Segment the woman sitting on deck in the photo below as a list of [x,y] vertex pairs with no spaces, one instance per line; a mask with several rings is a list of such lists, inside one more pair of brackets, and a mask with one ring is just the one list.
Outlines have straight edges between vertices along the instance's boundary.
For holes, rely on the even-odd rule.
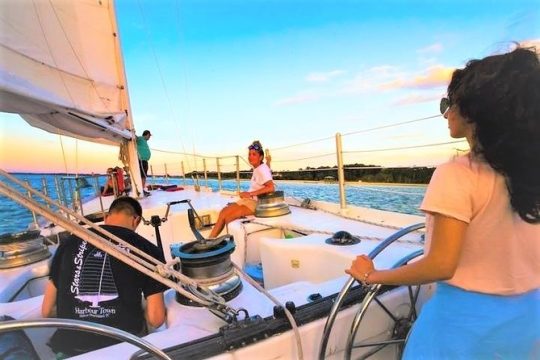
[[124,172],[121,168],[117,167],[113,168],[107,168],[107,181],[104,187],[101,188],[101,196],[109,196],[115,194],[115,185],[116,187],[117,195],[123,194],[126,190]]
[[246,192],[239,192],[240,199],[235,203],[230,204],[221,210],[218,219],[211,232],[210,238],[216,238],[221,232],[225,225],[236,219],[240,218],[244,216],[253,215],[255,211],[258,195],[270,193],[274,191],[274,185],[271,171],[268,165],[263,163],[264,157],[264,151],[262,146],[259,141],[255,141],[248,147],[249,151],[248,158],[250,164],[254,169],[249,190]]
[[511,52],[470,61],[464,69],[455,70],[448,88],[448,97],[441,100],[441,112],[447,120],[451,138],[467,138],[471,152],[439,166],[433,175],[421,207],[426,214],[426,255],[418,261],[394,270],[377,270],[366,255],[358,256],[347,273],[366,284],[422,284],[438,281],[434,295],[424,306],[413,328],[404,353],[404,359],[525,359],[540,358],[540,72],[538,54],[531,50],[519,48]]

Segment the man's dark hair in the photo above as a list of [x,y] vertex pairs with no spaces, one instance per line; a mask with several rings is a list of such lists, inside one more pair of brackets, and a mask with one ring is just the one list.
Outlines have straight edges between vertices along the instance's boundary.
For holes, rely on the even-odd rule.
[[145,130],[142,135],[142,136],[151,135],[150,131],[149,130]]
[[109,213],[113,213],[122,212],[130,216],[142,216],[142,208],[139,202],[135,199],[131,197],[127,196],[122,196],[124,197],[119,197],[113,201],[109,209]]

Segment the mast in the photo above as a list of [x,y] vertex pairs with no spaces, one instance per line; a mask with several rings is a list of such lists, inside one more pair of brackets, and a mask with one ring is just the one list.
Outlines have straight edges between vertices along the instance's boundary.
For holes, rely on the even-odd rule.
[[111,35],[115,38],[115,58],[117,62],[118,75],[122,83],[118,85],[121,87],[121,100],[122,106],[126,114],[126,128],[132,133],[132,140],[124,140],[120,147],[120,158],[129,168],[130,176],[132,184],[130,195],[138,198],[142,193],[142,181],[140,173],[140,168],[136,144],[136,135],[129,98],[127,80],[122,52],[120,37],[116,15],[114,1],[111,0],[109,10],[111,19],[115,33]]

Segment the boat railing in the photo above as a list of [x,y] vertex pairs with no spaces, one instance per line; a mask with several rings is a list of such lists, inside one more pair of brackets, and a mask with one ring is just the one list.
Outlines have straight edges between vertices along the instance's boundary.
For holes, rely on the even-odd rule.
[[[187,177],[191,178],[192,182],[195,186],[200,186],[199,176],[204,176],[204,186],[209,188],[208,178],[217,180],[217,191],[225,190],[223,184],[225,180],[232,179],[235,181],[236,192],[240,191],[242,180],[247,180],[253,171],[247,167],[241,169],[240,161],[230,162],[225,162],[219,156],[216,160],[216,164],[215,168],[204,165],[202,172],[196,169],[186,174],[182,161],[181,166],[180,176],[184,185],[187,185]],[[354,170],[379,171],[386,170],[411,169],[426,170],[427,166],[395,166],[391,167],[375,166],[345,166],[341,158],[338,166],[323,168],[310,168],[294,170],[282,170],[275,172],[274,178],[279,181],[281,174],[292,173],[319,173],[323,172],[335,174],[337,176],[327,175],[321,181],[327,183],[335,183],[339,185],[340,202],[340,206],[343,210],[347,207],[346,194],[347,179],[345,177],[347,171]],[[178,178],[178,176],[171,176],[170,173],[176,173],[179,168],[172,163],[167,163],[160,165],[151,165],[150,173],[152,185],[162,181],[167,185],[171,182],[173,178]],[[420,195],[417,193],[399,192],[388,190],[374,188],[370,188],[371,191],[389,192],[408,196],[411,195]],[[237,155],[236,157],[245,161],[242,157]],[[322,155],[321,157],[326,157],[326,155]],[[316,158],[316,156],[309,158]]]
[[[389,161],[406,153],[413,157],[415,163],[421,163],[422,159],[417,159],[418,149],[425,148],[436,148],[441,160],[435,162],[441,162],[451,157],[454,153],[463,150],[455,148],[456,144],[466,144],[465,140],[456,140],[440,139],[431,143],[394,146],[383,145],[373,148],[356,148],[356,144],[361,143],[352,139],[345,145],[344,138],[399,126],[421,122],[440,117],[442,115],[434,115],[383,126],[344,133],[337,133],[333,136],[298,143],[279,147],[271,148],[273,154],[283,154],[282,157],[273,156],[271,167],[275,176],[290,173],[309,173],[315,178],[321,178],[315,174],[324,173],[324,177],[333,176],[338,180],[340,210],[347,209],[346,186],[347,178],[347,174],[356,173],[373,173],[382,177],[393,177],[384,171],[404,172],[411,169],[412,181],[426,183],[434,169],[433,165],[422,166],[397,164],[391,164],[386,166],[374,165],[357,165],[358,160],[363,163],[374,154],[396,154],[386,156]],[[169,181],[170,173],[181,174],[186,184],[186,174],[197,174],[201,172],[200,166],[202,161],[202,173],[208,188],[208,177],[217,179],[217,187],[219,191],[223,190],[223,182],[225,178],[236,178],[236,191],[240,190],[241,179],[248,177],[247,173],[251,171],[248,161],[240,155],[214,156],[167,151],[158,149],[151,149],[157,152],[163,152],[183,156],[183,160],[175,163],[155,164],[151,167],[153,181],[156,181],[156,174],[164,174],[165,182]],[[287,170],[282,168],[301,164],[305,167],[296,170]],[[319,166],[327,163],[331,166]]]
[[[226,304],[223,298],[205,285],[184,275],[173,267],[177,262],[164,263],[156,259],[87,219],[79,214],[37,191],[4,170],[0,169],[0,194],[31,210],[76,236],[112,256],[120,261],[181,294],[188,299],[207,308],[214,314],[218,316],[223,320],[230,323],[236,321],[242,309],[235,309]],[[48,204],[57,209],[57,212],[44,204]],[[25,196],[24,191],[30,192],[31,196]],[[34,196],[43,202],[35,201]],[[185,287],[189,287],[193,291],[188,291]]]
[[[172,163],[154,164],[150,165],[150,176],[152,184],[155,184],[162,179],[167,186],[172,179],[171,173],[178,174],[182,179],[185,186],[187,183],[187,177],[190,177],[196,185],[200,186],[199,174],[204,175],[205,186],[209,188],[208,179],[213,177],[217,178],[218,186],[219,191],[223,190],[223,183],[225,175],[234,174],[234,178],[236,182],[236,190],[240,192],[241,174],[250,172],[249,167],[249,163],[246,159],[239,155],[230,155],[232,156],[212,157],[202,157],[202,170],[196,167],[192,167],[190,171],[186,173],[184,160],[177,163]],[[242,164],[245,168],[241,169]]]
[[[89,175],[83,175],[69,176],[53,175],[43,176],[30,182],[28,178],[23,178],[25,184],[39,190],[43,194],[48,197],[55,199],[64,206],[69,208],[83,216],[86,216],[83,204],[86,198],[90,196],[99,198],[101,216],[103,217],[105,212],[100,184],[101,179],[106,177],[106,175],[94,174]],[[116,197],[122,195],[118,187],[116,177],[112,176],[113,192]],[[34,211],[31,211],[32,217],[32,226],[36,229],[40,227],[38,217]],[[26,193],[29,198],[32,198],[32,194],[28,190]],[[44,204],[50,209],[52,205],[48,203]]]

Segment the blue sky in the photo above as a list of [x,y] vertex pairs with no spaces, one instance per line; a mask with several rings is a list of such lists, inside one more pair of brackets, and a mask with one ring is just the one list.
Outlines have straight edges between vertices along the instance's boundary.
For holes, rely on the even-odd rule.
[[[249,143],[256,138],[272,150],[275,170],[336,164],[333,156],[297,161],[284,161],[326,154],[336,149],[333,139],[285,149],[279,148],[315,139],[331,137],[337,132],[346,133],[436,115],[440,96],[445,93],[445,87],[452,69],[463,66],[468,59],[482,57],[508,47],[510,41],[538,41],[540,37],[540,1],[227,1],[152,1],[118,0],[116,4],[132,109],[137,130],[151,129],[153,135],[150,146],[157,149],[208,154],[244,154]],[[343,140],[346,161],[387,165],[432,165],[444,160],[463,144],[409,150],[369,153],[353,153],[362,150],[418,145],[450,141],[445,120],[439,117],[402,126],[347,136]],[[0,165],[17,170],[6,144],[7,132],[16,129],[35,141],[59,148],[57,137],[32,129],[24,121],[0,114]],[[154,151],[152,161],[158,170],[165,163],[185,162],[186,169],[202,166],[191,157],[175,157]],[[81,159],[68,158],[67,162],[72,172],[76,162],[81,171],[100,171],[96,162],[85,161],[81,154]],[[103,146],[94,152],[109,162],[114,160],[115,150]],[[73,140],[66,139],[63,144],[67,148],[75,146]],[[79,150],[96,147],[79,142]],[[63,172],[64,166],[61,158],[55,168]]]

